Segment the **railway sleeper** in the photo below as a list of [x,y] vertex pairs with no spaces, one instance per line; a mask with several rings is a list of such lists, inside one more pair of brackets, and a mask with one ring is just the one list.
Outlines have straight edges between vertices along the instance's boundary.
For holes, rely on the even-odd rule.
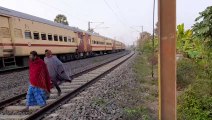
[[[25,105],[14,105],[12,106],[8,106],[4,108],[5,111],[12,112],[19,112],[23,111],[26,107]],[[41,106],[31,106],[30,108],[29,106],[29,111],[35,111],[41,108],[39,107]],[[1,118],[0,117],[0,119],[1,119]]]
[[0,119],[3,120],[22,120],[28,117],[30,115],[0,115]]
[[[62,93],[67,93],[74,90],[74,88],[70,89],[61,89]],[[52,88],[51,93],[56,94],[58,92],[57,89],[53,89]],[[79,86],[78,84],[77,88]]]
[[[57,99],[54,98],[51,98],[51,94],[50,97],[46,102],[48,104],[53,102]],[[27,99],[23,100],[19,103],[21,103],[21,105],[25,105],[26,104],[26,100]]]

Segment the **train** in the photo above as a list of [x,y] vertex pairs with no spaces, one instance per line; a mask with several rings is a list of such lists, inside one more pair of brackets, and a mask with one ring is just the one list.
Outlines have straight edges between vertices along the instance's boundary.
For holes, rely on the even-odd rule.
[[57,55],[58,58],[63,61],[68,61],[74,59],[78,59],[93,56],[96,54],[101,54],[119,52],[125,50],[125,44],[117,40],[106,37],[96,33],[83,30],[76,27],[65,25],[41,18],[20,12],[6,8],[0,6],[0,68],[4,68],[10,66],[28,66],[28,61],[29,51],[36,50],[40,56],[44,56],[45,48],[51,50],[53,54]]

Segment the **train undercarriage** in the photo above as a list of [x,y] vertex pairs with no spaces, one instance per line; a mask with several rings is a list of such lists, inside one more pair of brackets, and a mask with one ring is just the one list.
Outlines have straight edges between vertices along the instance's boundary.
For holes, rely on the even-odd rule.
[[[92,57],[99,56],[107,54],[110,54],[118,52],[124,51],[124,49],[119,49],[121,50],[115,50],[99,51],[87,52],[75,53],[59,54],[55,55],[63,62],[67,62],[75,60],[88,58]],[[0,58],[0,70],[15,68],[22,67],[28,67],[28,65],[29,57],[27,56],[18,56],[14,57],[10,56],[11,57],[7,57],[7,59],[3,58]],[[40,58],[44,59],[42,58],[46,57],[44,55],[40,55]],[[8,60],[7,61],[7,62],[4,61]]]

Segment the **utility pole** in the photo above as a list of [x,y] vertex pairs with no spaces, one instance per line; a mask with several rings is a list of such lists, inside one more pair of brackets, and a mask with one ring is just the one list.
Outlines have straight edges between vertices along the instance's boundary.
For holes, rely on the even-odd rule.
[[[154,32],[155,34],[154,29],[155,23],[154,25],[155,17],[155,0],[153,0],[153,31],[152,44],[152,53],[154,58],[155,49],[154,51]],[[153,59],[152,62],[152,78],[154,78],[154,68]]]
[[160,47],[159,66],[159,115],[159,119],[162,120],[176,120],[177,113],[176,112],[176,84],[176,0],[159,0],[159,7],[158,5],[159,17],[158,19],[159,23],[159,33]]
[[92,30],[90,28],[90,24],[91,22],[89,20],[88,25],[88,31]]
[[143,40],[143,26],[139,26],[142,28],[141,36],[142,34],[141,38],[142,37],[141,39]]
[[88,31],[94,30],[92,29],[91,28],[91,23],[97,23],[104,24],[104,22],[93,22],[89,21],[88,24]]

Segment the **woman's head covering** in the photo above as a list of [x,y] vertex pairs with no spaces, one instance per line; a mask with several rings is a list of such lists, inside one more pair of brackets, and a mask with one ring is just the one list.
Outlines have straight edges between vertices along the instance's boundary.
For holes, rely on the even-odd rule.
[[46,49],[45,51],[46,57],[51,57],[52,55],[52,54],[51,50]]

